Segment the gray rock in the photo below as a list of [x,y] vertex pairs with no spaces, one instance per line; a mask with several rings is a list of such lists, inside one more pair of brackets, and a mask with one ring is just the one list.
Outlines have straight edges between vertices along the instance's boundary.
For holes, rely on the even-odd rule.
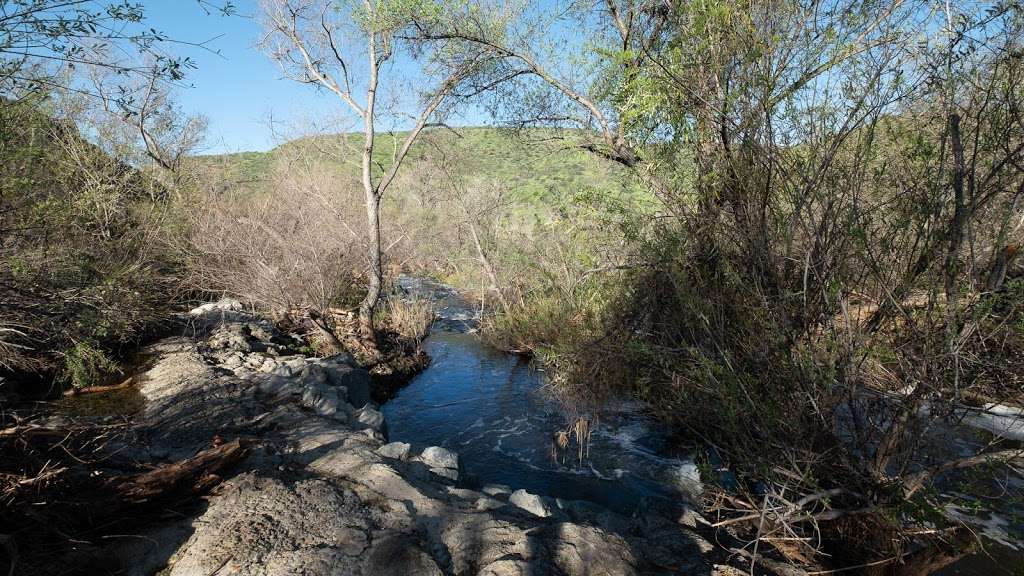
[[518,489],[509,497],[509,502],[539,517],[548,517],[552,515],[551,511],[540,496],[529,493],[522,489]]
[[221,365],[227,368],[232,369],[242,366],[243,360],[241,354],[237,353],[232,353],[225,358],[221,363]]
[[264,395],[272,397],[280,397],[291,394],[297,391],[296,383],[292,379],[277,375],[270,375],[269,377],[263,378],[258,382],[257,388],[258,392]]
[[377,449],[377,453],[385,457],[394,459],[403,460],[407,459],[411,448],[410,444],[401,442],[392,442]]
[[459,465],[458,455],[450,450],[436,446],[432,446],[423,450],[418,459],[431,468],[437,468],[458,469]]
[[346,352],[342,352],[321,359],[320,361],[324,364],[337,366],[342,365],[355,368],[358,364],[352,355]]
[[361,408],[371,402],[371,384],[369,373],[365,370],[342,364],[330,364],[323,367],[328,381],[336,386],[345,388],[347,401],[356,408]]
[[215,312],[230,311],[240,311],[244,309],[242,303],[236,300],[228,298],[224,298],[216,302],[204,304],[195,308],[188,313],[193,316],[200,316]]
[[506,485],[496,484],[487,484],[482,487],[481,491],[486,494],[493,496],[504,494],[512,494],[512,489]]
[[327,382],[328,378],[327,373],[322,366],[315,364],[310,364],[305,367],[300,374],[300,378],[307,384],[322,384]]
[[459,475],[458,470],[453,468],[429,468],[432,473],[456,482],[458,481]]
[[505,506],[505,503],[499,500],[493,498],[481,497],[475,501],[474,508],[480,511],[490,511],[499,509]]
[[385,417],[377,410],[369,406],[365,406],[355,412],[355,416],[357,421],[375,430],[383,430],[385,423]]

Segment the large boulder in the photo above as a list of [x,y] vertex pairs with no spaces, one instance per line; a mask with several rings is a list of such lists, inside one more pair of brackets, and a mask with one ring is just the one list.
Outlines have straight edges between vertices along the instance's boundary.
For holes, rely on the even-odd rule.
[[411,448],[410,444],[401,442],[392,442],[377,449],[377,453],[385,457],[400,460],[407,460]]
[[445,468],[458,469],[459,465],[458,455],[450,450],[437,446],[431,446],[423,450],[419,457],[420,460],[429,467],[436,468]]

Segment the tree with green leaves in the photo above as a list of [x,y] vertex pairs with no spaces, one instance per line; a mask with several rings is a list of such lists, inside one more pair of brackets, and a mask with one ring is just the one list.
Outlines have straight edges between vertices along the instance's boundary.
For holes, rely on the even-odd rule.
[[[67,88],[65,69],[103,67],[121,76],[142,76],[171,81],[182,80],[187,70],[195,66],[194,60],[173,56],[163,49],[171,43],[205,47],[205,43],[186,42],[174,39],[145,24],[145,8],[141,3],[124,0],[1,0],[0,5],[0,94],[17,97],[45,92],[57,88]],[[235,11],[230,1],[219,4],[212,0],[196,0],[203,10],[227,15]],[[87,88],[79,87],[84,92],[89,92]]]
[[[427,40],[417,33],[416,25],[432,25],[446,19],[457,19],[463,11],[474,11],[466,4],[417,0],[366,0],[362,1],[298,0],[265,0],[263,4],[266,35],[264,46],[286,76],[298,82],[313,85],[334,95],[344,109],[353,114],[362,126],[361,173],[367,220],[367,292],[359,308],[360,336],[371,348],[375,348],[374,312],[381,295],[383,275],[380,215],[381,200],[393,183],[414,142],[444,106],[452,103],[456,88],[488,64],[493,57],[488,51],[458,39]],[[426,85],[419,87],[417,101],[405,104],[414,108],[412,126],[385,166],[375,155],[375,137],[385,119],[391,124],[407,115],[400,110],[389,110],[380,103],[383,96],[401,99],[400,64],[407,72],[416,66]]]

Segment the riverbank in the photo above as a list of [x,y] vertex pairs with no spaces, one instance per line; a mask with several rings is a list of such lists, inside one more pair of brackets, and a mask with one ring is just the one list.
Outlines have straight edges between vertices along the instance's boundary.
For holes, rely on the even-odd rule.
[[249,445],[248,455],[199,506],[183,506],[170,517],[151,522],[138,534],[107,539],[112,572],[182,576],[218,574],[560,574],[730,573],[725,554],[695,531],[700,519],[694,512],[678,518],[653,514],[629,518],[587,502],[545,498],[511,487],[488,485],[474,491],[461,486],[459,455],[435,446],[413,453],[404,444],[387,442],[387,423],[373,402],[369,375],[344,354],[322,359],[283,354],[278,334],[267,323],[238,311],[212,309],[194,319],[188,335],[164,339],[147,348],[154,363],[139,379],[144,404],[126,441],[106,447],[145,465],[158,466],[192,456],[211,445],[242,439]]

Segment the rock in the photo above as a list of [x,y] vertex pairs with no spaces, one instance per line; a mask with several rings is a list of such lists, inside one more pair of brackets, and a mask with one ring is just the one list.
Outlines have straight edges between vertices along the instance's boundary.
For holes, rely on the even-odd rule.
[[356,420],[361,423],[375,430],[383,430],[385,423],[385,417],[377,410],[369,406],[365,406],[357,411],[356,412]]
[[231,482],[237,489],[214,501],[204,515],[204,521],[168,564],[170,576],[214,574],[230,562],[232,574],[333,574],[332,567],[368,552],[373,519],[356,494],[321,480],[305,480],[292,484],[248,473]]
[[209,338],[208,345],[215,350],[226,350],[238,353],[240,359],[242,359],[242,354],[252,352],[252,346],[246,338],[242,334],[226,331],[219,331]]
[[504,494],[512,494],[512,489],[506,485],[496,484],[487,484],[482,487],[481,491],[486,494],[493,496]]
[[475,501],[474,508],[480,511],[490,511],[499,509],[506,505],[504,502],[492,498],[480,497]]
[[264,395],[274,397],[279,397],[292,394],[297,391],[297,387],[292,379],[291,379],[276,374],[260,380],[257,386],[258,392]]
[[371,402],[371,383],[368,371],[343,364],[326,364],[321,367],[325,372],[328,381],[333,385],[345,388],[347,401],[356,408],[361,408]]
[[214,312],[237,311],[242,311],[243,307],[242,303],[236,300],[228,298],[224,298],[216,302],[204,304],[195,308],[188,313],[193,316],[202,316]]
[[358,368],[358,364],[353,356],[345,351],[340,353],[322,358],[320,361],[325,364],[337,366],[346,366],[354,368]]
[[511,494],[509,502],[539,517],[549,517],[552,513],[541,497],[530,493],[520,488]]
[[276,376],[285,377],[290,377],[294,375],[292,368],[286,365],[278,364],[271,373]]
[[458,469],[448,468],[429,468],[432,473],[445,478],[457,482],[459,477]]
[[385,457],[394,459],[403,460],[407,459],[411,448],[410,444],[401,442],[392,442],[377,449],[377,453]]
[[436,446],[432,446],[423,450],[418,459],[426,464],[429,468],[437,468],[458,469],[459,465],[458,455],[450,450]]
[[235,352],[227,356],[222,360],[221,365],[227,368],[232,369],[240,367],[243,363],[243,359],[240,353]]
[[303,390],[300,402],[302,406],[312,410],[319,416],[345,422],[349,421],[353,409],[338,395],[338,390],[325,384],[307,385]]
[[315,364],[308,365],[301,371],[300,376],[304,383],[309,384],[322,384],[327,382],[328,378],[327,373],[322,366]]

